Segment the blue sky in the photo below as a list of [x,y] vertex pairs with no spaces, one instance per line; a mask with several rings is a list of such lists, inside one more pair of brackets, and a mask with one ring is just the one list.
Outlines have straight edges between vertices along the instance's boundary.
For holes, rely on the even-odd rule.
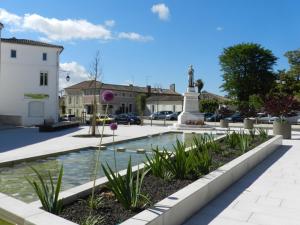
[[[135,85],[147,85],[167,87],[175,82],[177,91],[184,92],[187,85],[187,73],[188,65],[193,64],[195,69],[195,78],[201,78],[205,84],[204,89],[219,94],[223,94],[219,88],[222,83],[221,74],[218,57],[224,48],[243,42],[251,42],[258,43],[271,50],[279,58],[276,69],[288,68],[287,61],[283,55],[287,50],[293,50],[299,48],[300,32],[299,26],[300,18],[299,10],[300,2],[296,0],[190,0],[183,1],[117,0],[104,0],[66,1],[62,0],[40,1],[29,0],[23,1],[0,1],[0,21],[6,25],[1,36],[6,37],[28,38],[36,40],[42,40],[63,45],[65,49],[61,56],[62,69],[72,71],[70,84],[86,79],[93,57],[98,49],[101,54],[101,64],[104,82],[110,83],[127,84],[132,81]],[[61,74],[62,86],[68,85],[64,81],[65,74]]]

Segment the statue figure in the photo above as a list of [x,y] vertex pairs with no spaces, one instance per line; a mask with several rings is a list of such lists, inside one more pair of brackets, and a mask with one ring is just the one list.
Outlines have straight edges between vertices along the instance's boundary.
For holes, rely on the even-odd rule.
[[188,87],[194,87],[194,70],[192,65],[190,65],[188,72],[189,79],[188,82]]

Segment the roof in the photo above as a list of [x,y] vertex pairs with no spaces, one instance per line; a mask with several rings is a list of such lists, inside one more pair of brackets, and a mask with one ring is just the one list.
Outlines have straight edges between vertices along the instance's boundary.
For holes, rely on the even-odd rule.
[[164,101],[183,101],[183,96],[181,95],[159,95],[157,96],[151,96],[147,98],[147,102],[151,102]]
[[38,46],[45,47],[58,48],[62,51],[64,48],[63,46],[51,44],[43,42],[31,40],[25,39],[19,39],[12,37],[14,38],[1,38],[1,41],[5,43],[20,44],[27,45]]
[[200,99],[215,99],[219,101],[229,101],[229,99],[223,96],[222,96],[208,92],[204,90],[204,91],[201,92]]
[[[96,82],[96,88],[102,88],[108,90],[124,91],[144,93],[148,93],[148,89],[149,88],[145,87],[130,85],[126,85],[112,84],[104,83],[97,81]],[[66,90],[77,89],[83,90],[85,89],[89,89],[94,87],[94,81],[92,80],[88,80],[90,81],[84,81],[66,88],[65,87]],[[151,88],[151,93],[157,93],[171,95],[180,95],[180,94],[169,89],[161,89]]]

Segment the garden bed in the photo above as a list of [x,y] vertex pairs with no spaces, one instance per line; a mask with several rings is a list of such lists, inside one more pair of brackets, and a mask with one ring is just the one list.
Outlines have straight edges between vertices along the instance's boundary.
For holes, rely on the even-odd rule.
[[[155,176],[150,172],[145,176],[142,188],[142,193],[145,193],[151,202],[144,207],[140,207],[139,209],[127,210],[115,199],[113,192],[110,191],[106,185],[102,185],[97,191],[96,195],[96,199],[102,198],[101,204],[95,209],[91,211],[88,202],[88,197],[84,199],[81,199],[66,206],[64,208],[60,215],[62,217],[77,223],[82,224],[89,215],[100,216],[104,218],[105,222],[101,224],[113,225],[118,224],[135,215],[142,211],[146,208],[151,207],[158,202],[197,180],[206,174],[217,169],[218,168],[238,157],[247,151],[241,151],[239,146],[231,147],[228,139],[223,139],[216,141],[220,147],[217,151],[211,151],[212,162],[208,172],[199,174],[193,172],[183,179],[163,179]],[[248,143],[247,150],[252,149],[271,138],[269,137],[262,138],[259,136],[253,136],[250,143]]]

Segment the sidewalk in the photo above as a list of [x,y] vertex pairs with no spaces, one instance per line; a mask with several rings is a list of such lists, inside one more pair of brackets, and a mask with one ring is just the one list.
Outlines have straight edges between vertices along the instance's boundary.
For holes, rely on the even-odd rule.
[[252,170],[245,176],[233,185],[202,209],[183,225],[204,225],[208,224],[215,225],[299,225],[300,223],[300,167],[300,133],[293,134],[293,140],[283,140],[283,146]]

